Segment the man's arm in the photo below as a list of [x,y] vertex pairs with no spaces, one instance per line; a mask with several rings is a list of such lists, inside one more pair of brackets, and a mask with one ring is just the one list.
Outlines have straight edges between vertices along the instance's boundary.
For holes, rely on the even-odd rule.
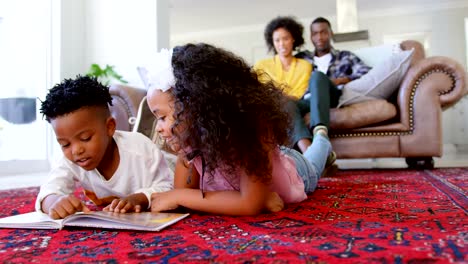
[[368,72],[371,68],[371,67],[365,64],[358,56],[351,52],[349,52],[347,59],[351,65],[352,73],[348,76],[346,77],[349,77],[350,81],[357,79],[368,73]]
[[362,60],[353,53],[349,51],[340,51],[337,53],[335,63],[332,64],[329,69],[331,77],[330,80],[337,86],[343,85],[349,82],[359,78],[366,74],[371,68],[365,64]]
[[335,85],[336,86],[343,85],[351,81],[352,80],[348,77],[340,77],[338,78],[330,79]]

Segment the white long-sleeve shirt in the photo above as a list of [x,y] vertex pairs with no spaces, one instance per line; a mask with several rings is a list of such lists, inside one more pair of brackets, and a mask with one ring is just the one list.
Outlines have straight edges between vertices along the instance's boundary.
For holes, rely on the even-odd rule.
[[63,156],[55,168],[50,172],[48,181],[42,185],[36,200],[36,210],[41,211],[41,203],[44,198],[50,194],[67,195],[75,192],[75,184],[78,183],[83,187],[87,196],[96,204],[104,204],[109,202],[116,197],[122,198],[135,193],[143,193],[147,196],[149,204],[151,203],[151,194],[154,192],[162,192],[167,191],[173,188],[173,179],[174,173],[170,170],[160,149],[147,137],[139,133],[134,132],[116,131],[113,137],[117,145],[120,157],[120,162],[118,167],[113,176],[108,181],[103,177],[97,169],[87,171],[69,160]]

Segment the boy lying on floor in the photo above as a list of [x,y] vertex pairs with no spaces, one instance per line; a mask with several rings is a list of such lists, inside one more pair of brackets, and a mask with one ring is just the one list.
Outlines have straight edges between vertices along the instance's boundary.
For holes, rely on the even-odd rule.
[[78,211],[86,211],[90,210],[73,193],[75,189],[75,183],[79,182],[85,191],[85,195],[97,205],[107,206],[103,210],[123,213],[128,212],[139,212],[149,209],[151,202],[151,194],[155,192],[164,192],[173,188],[173,173],[168,167],[160,149],[148,138],[139,133],[116,131],[116,121],[110,114],[108,104],[112,106],[112,98],[107,87],[101,84],[94,78],[78,76],[75,80],[69,79],[65,80],[51,89],[42,104],[40,110],[52,127],[64,155],[55,168],[51,171],[49,180],[41,186],[36,202],[36,210],[47,214],[54,219],[63,218]]

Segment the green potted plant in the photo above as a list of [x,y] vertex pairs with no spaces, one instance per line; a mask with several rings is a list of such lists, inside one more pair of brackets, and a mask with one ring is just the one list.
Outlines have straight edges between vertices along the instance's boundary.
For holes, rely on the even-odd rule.
[[115,66],[108,65],[108,64],[103,68],[102,68],[97,64],[92,64],[87,74],[86,75],[91,77],[95,77],[102,83],[107,86],[109,86],[112,80],[115,80],[119,82],[124,84],[129,83],[125,80],[124,80],[122,76],[118,74],[115,70]]

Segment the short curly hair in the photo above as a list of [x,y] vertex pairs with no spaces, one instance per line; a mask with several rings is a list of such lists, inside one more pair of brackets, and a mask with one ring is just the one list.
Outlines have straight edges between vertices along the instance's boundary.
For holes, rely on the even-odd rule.
[[330,23],[326,18],[322,17],[319,17],[315,19],[311,22],[310,26],[310,30],[312,33],[312,25],[315,24],[319,23],[323,23],[327,24],[327,25],[331,32],[332,32],[332,28]]
[[57,117],[65,115],[84,107],[97,106],[104,107],[108,109],[108,105],[112,105],[112,98],[109,92],[109,87],[106,86],[97,81],[97,79],[92,77],[78,75],[75,79],[66,79],[61,83],[57,84],[49,90],[45,100],[41,102],[41,106],[40,111],[45,117],[48,122]]
[[[279,145],[285,144],[288,140],[290,131],[290,121],[285,102],[286,98],[280,89],[272,83],[261,83],[255,71],[242,59],[232,53],[208,44],[200,43],[181,46],[174,48],[172,63],[176,80],[175,87],[169,90],[175,101],[173,134],[178,138],[182,149],[191,149],[192,153],[187,153],[187,157],[191,157],[195,152],[204,159],[206,172],[212,172],[216,169],[220,169],[231,174],[240,170],[259,179],[268,181],[271,177],[272,166],[269,157],[269,152]],[[183,131],[175,128],[182,123]]]
[[304,44],[304,40],[303,35],[304,27],[291,16],[279,16],[268,23],[265,29],[264,34],[265,41],[269,52],[277,53],[274,47],[273,38],[273,34],[277,29],[282,28],[286,29],[291,34],[294,41],[293,46],[293,50],[296,50],[296,48],[300,47]]

